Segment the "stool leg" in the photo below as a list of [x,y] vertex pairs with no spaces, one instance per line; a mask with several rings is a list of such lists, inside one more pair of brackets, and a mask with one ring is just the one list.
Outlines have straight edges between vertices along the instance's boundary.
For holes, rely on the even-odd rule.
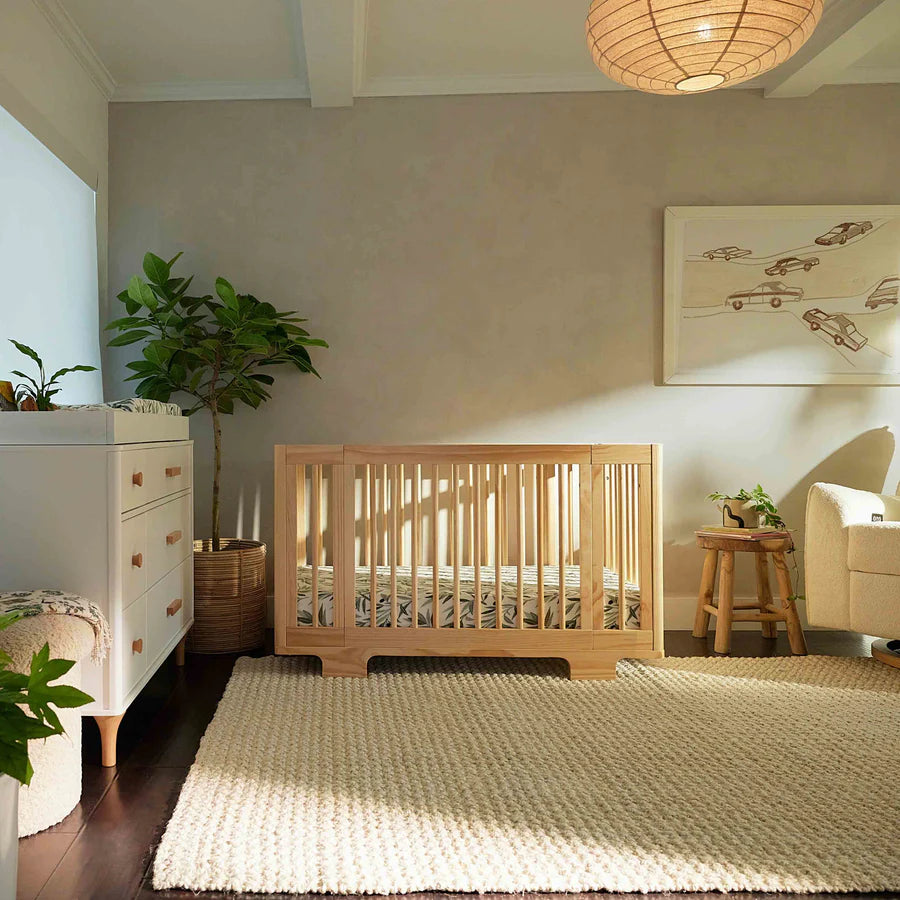
[[[767,553],[755,553],[758,601],[761,612],[767,614],[771,612],[768,607],[773,601],[769,577]],[[777,638],[777,623],[773,621],[761,621],[762,634],[764,638]]]
[[797,655],[807,655],[807,648],[805,638],[793,598],[793,594],[788,566],[784,552],[775,552],[773,556],[774,566],[790,644],[792,652]]
[[693,632],[693,637],[705,638],[708,633],[710,614],[705,608],[706,604],[712,604],[713,600],[715,579],[718,559],[718,551],[714,549],[707,549],[704,559]]
[[722,554],[720,573],[718,611],[715,636],[715,651],[719,653],[730,653],[733,613],[734,552],[735,551],[724,550]]

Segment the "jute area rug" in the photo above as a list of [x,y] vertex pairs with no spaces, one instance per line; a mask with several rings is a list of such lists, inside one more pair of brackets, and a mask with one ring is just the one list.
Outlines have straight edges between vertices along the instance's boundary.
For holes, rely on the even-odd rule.
[[239,660],[213,721],[207,730],[155,859],[154,887],[265,892],[398,893],[420,891],[794,891],[799,892],[900,890],[900,673],[870,660],[826,657],[754,659],[671,659],[656,663],[622,662],[615,682],[569,682],[554,662],[414,659],[373,661],[368,680],[323,678],[314,660],[271,657]]

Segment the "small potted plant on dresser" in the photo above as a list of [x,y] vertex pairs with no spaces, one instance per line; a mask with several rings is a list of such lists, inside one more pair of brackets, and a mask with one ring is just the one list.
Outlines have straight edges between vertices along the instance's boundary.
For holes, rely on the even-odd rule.
[[275,382],[269,367],[289,365],[303,373],[317,374],[306,347],[328,347],[324,341],[310,336],[294,312],[283,312],[249,294],[238,294],[225,278],[216,278],[215,295],[194,296],[187,294],[193,278],[172,277],[172,267],[182,253],[167,262],[150,252],[143,259],[144,278],[136,275],[118,296],[128,315],[110,322],[106,328],[120,332],[108,346],[121,346],[144,341],[142,358],[128,363],[138,396],[163,401],[180,392],[194,398],[187,416],[204,409],[210,413],[214,438],[211,537],[194,541],[194,625],[188,641],[194,653],[240,652],[263,644],[266,616],[265,545],[257,541],[220,537],[220,480],[222,461],[221,416],[233,414],[236,402],[256,409],[271,397],[267,389]]
[[[33,655],[29,673],[20,673],[8,669],[13,659],[4,651],[0,649],[0,898],[16,897],[18,845],[18,797],[20,784],[29,785],[33,774],[28,752],[28,742],[63,734],[64,730],[53,708],[75,708],[91,702],[93,698],[71,685],[53,685],[49,684],[64,675],[73,667],[74,661],[50,658],[49,646],[45,643],[41,650]],[[15,613],[0,615],[0,631],[12,625],[21,615]]]

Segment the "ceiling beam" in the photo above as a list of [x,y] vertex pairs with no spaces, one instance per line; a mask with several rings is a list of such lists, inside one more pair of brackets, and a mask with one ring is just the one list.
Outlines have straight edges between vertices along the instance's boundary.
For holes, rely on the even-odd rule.
[[900,0],[833,0],[812,37],[795,57],[776,71],[776,80],[770,82],[764,93],[766,98],[792,98],[808,96],[825,84],[840,82],[844,72],[888,37],[900,30]]
[[355,12],[354,0],[288,0],[292,32],[298,59],[305,59],[305,74],[309,87],[310,100],[313,107],[339,107],[352,106],[354,94],[355,54],[357,43],[354,36]]

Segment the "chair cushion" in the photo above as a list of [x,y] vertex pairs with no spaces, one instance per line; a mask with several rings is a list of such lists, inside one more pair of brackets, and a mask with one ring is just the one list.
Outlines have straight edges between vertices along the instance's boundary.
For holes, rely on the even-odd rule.
[[900,522],[879,522],[873,523],[850,524],[849,528],[848,561],[849,568],[853,571],[892,575],[900,575]]

